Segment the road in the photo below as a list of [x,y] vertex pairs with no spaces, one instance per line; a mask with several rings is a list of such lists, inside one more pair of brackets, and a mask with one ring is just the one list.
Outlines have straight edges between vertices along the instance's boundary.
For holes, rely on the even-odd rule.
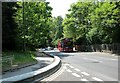
[[44,51],[47,53],[52,54],[56,56],[59,56],[61,58],[62,62],[62,67],[54,74],[47,78],[43,79],[43,81],[118,81],[118,56],[113,56],[113,55],[108,53],[92,52],[76,52],[68,53],[60,52],[57,50],[52,50],[50,51]]

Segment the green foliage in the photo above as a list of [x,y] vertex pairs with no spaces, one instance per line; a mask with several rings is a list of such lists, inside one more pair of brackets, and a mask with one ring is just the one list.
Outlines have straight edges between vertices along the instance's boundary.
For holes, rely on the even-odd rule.
[[15,18],[18,25],[18,30],[17,28],[18,36],[18,41],[24,40],[22,41],[26,44],[27,44],[28,47],[36,47],[46,44],[48,39],[49,39],[49,35],[50,23],[49,24],[51,17],[51,12],[52,8],[49,6],[48,5],[49,3],[42,1],[40,2],[23,2],[25,3],[18,2],[18,4],[23,8],[19,8],[19,9],[16,14],[17,16]]
[[52,42],[54,46],[57,46],[58,45],[58,41],[61,39],[56,39],[58,40],[55,40]]
[[89,15],[89,11],[87,10],[89,10],[89,6],[92,4],[90,3],[77,2],[77,3],[72,4],[70,10],[69,9],[70,14],[67,15],[67,18],[65,18],[63,24],[64,28],[63,35],[64,33],[64,37],[68,37],[69,39],[69,37],[73,38],[74,42],[75,41],[82,37],[85,37],[85,35],[89,26],[88,27],[89,22],[88,24],[89,20],[89,18],[87,16]]
[[117,34],[118,34],[118,31],[120,31],[119,27],[120,19],[119,15],[120,13],[120,2],[94,2],[96,3],[88,2],[79,2],[72,4],[70,9],[69,10],[69,14],[67,14],[67,15],[63,22],[63,26],[64,26],[63,30],[64,34],[63,32],[64,37],[71,37],[75,40],[77,44],[94,44],[107,43],[111,43],[120,42],[120,39]]
[[62,32],[63,32],[63,28],[62,24],[63,18],[60,16],[58,16],[55,20],[55,27],[57,30],[56,34],[55,39],[62,38],[63,37]]
[[113,37],[114,32],[113,31],[117,29],[117,26],[115,26],[119,24],[119,17],[120,19],[119,14],[120,13],[118,8],[116,4],[116,3],[120,3],[118,2],[106,2],[104,3],[99,3],[97,4],[98,6],[94,11],[92,15],[91,16],[92,26],[94,29],[95,27],[100,29],[98,30],[101,30],[102,33],[103,31],[102,35],[104,35],[101,40],[103,43],[112,43],[115,41],[113,40],[114,36]]
[[63,36],[62,32],[63,34],[63,25],[62,27],[63,18],[60,16],[56,17],[57,18],[54,17],[52,22],[51,25],[52,25],[51,30],[51,37],[53,45],[57,45],[58,43],[58,39],[62,38]]
[[11,3],[3,3],[2,22],[3,27],[2,32],[3,37],[2,39],[3,49],[17,49],[34,49],[37,47],[44,47],[58,44],[58,40],[62,38],[73,38],[74,42],[78,44],[90,44],[109,43],[120,43],[119,30],[120,32],[120,15],[119,17],[120,11],[120,2],[81,2],[79,1],[71,5],[69,12],[64,19],[60,16],[56,17],[56,18],[51,16],[51,13],[52,9],[49,5],[49,3],[44,1],[38,2],[27,2],[21,3],[23,2]]
[[76,33],[75,20],[74,18],[65,18],[63,22],[63,26],[64,26],[63,30],[63,34],[65,38],[76,38]]

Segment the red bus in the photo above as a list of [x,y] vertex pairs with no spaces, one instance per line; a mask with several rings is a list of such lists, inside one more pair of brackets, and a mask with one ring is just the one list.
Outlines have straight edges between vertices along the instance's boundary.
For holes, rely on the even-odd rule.
[[72,38],[63,38],[65,39],[61,39],[58,43],[58,47],[59,51],[73,51],[73,42]]

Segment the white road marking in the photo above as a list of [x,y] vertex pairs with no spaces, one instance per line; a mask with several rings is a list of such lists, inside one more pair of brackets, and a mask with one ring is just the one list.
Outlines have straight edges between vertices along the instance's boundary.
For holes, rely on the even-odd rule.
[[69,65],[70,68],[75,68],[73,66]]
[[86,79],[81,79],[81,81],[89,81]]
[[81,76],[75,73],[72,73],[72,75],[74,75],[75,77],[79,77]]
[[98,60],[94,59],[93,61],[100,62],[102,63],[103,61]]
[[110,59],[113,60],[118,60],[116,59]]
[[87,76],[91,75],[85,72],[80,72],[83,74]]
[[63,69],[67,69],[66,65],[65,67],[64,65]]
[[67,69],[68,72],[73,72],[69,69]]
[[76,68],[73,70],[79,71],[80,71],[80,70]]
[[96,77],[93,77],[91,78],[97,81],[104,81]]

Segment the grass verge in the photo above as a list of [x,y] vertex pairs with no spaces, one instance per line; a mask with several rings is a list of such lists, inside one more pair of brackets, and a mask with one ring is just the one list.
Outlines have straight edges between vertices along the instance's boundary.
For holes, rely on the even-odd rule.
[[37,62],[34,57],[35,57],[35,53],[31,51],[23,52],[11,52],[5,51],[7,52],[3,52],[2,55],[2,71],[6,71],[14,68],[17,67],[28,64],[38,63]]

